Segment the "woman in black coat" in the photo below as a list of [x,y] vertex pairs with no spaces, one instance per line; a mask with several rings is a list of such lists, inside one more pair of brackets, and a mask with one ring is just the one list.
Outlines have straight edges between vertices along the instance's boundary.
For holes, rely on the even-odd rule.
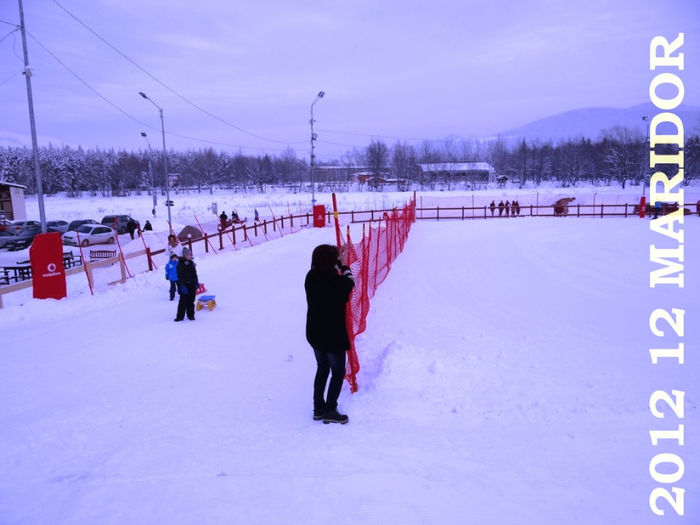
[[[337,412],[337,402],[345,374],[346,352],[351,348],[346,325],[345,309],[355,283],[349,267],[344,265],[339,258],[337,247],[330,245],[320,245],[315,248],[312,255],[311,270],[306,274],[305,285],[307,303],[306,338],[313,349],[317,363],[313,394],[314,408],[314,420],[322,420],[326,423],[335,422],[344,424],[348,422],[348,416]],[[327,395],[324,401],[324,394],[329,374],[331,374]]]

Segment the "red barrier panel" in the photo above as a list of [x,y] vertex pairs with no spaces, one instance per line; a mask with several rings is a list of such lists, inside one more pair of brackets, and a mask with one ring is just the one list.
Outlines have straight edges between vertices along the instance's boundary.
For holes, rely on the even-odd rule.
[[32,272],[33,297],[40,299],[50,298],[59,299],[66,297],[67,293],[65,269],[63,263],[63,248],[61,234],[57,232],[50,232],[36,235],[29,250]]

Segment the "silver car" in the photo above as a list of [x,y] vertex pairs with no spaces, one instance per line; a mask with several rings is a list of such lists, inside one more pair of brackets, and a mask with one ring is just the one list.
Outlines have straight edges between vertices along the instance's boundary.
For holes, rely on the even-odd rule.
[[89,245],[106,243],[113,244],[116,242],[116,232],[110,227],[98,224],[87,224],[79,226],[77,230],[64,233],[62,237],[63,244],[76,246],[81,245],[84,247]]

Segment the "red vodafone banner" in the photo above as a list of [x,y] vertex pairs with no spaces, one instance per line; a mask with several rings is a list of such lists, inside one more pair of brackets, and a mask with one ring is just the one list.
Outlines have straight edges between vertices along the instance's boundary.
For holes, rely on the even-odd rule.
[[49,298],[60,299],[66,297],[67,293],[66,286],[66,277],[63,262],[63,246],[60,232],[50,232],[36,235],[30,248],[29,253],[32,270],[33,288],[33,297],[41,299]]
[[313,205],[313,227],[325,227],[326,209],[324,205]]

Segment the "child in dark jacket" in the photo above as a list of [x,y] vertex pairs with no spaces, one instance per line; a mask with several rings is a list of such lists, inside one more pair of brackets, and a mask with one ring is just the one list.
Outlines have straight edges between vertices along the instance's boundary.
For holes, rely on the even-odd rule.
[[166,280],[170,281],[170,288],[169,292],[170,296],[170,301],[173,301],[177,290],[178,277],[177,270],[178,260],[178,256],[173,253],[170,258],[170,261],[166,264],[165,269],[165,274]]
[[177,322],[182,321],[186,314],[189,320],[195,320],[195,299],[196,291],[199,285],[195,262],[192,259],[192,254],[189,248],[185,247],[182,251],[182,256],[178,261],[177,271],[178,277],[178,284],[180,296],[176,317],[174,320]]

